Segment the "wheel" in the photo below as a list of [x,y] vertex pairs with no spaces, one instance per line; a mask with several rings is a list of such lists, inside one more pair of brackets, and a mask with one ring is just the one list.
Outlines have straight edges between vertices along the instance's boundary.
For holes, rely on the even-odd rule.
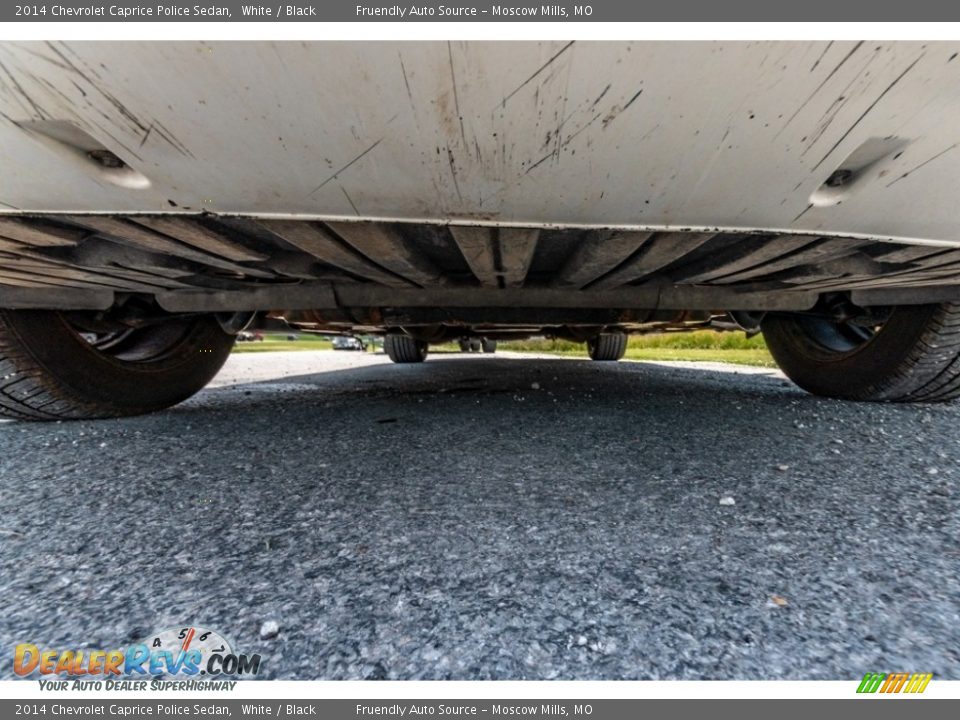
[[481,345],[483,353],[492,354],[496,352],[497,346],[497,340],[490,340],[486,338],[481,338]]
[[408,335],[400,334],[387,334],[384,343],[385,352],[393,363],[420,363],[426,358],[428,346],[426,342],[416,340]]
[[622,358],[625,352],[627,343],[627,335],[624,333],[616,333],[602,333],[587,341],[587,346],[589,357],[595,361],[616,361]]
[[463,338],[458,341],[460,352],[464,353],[469,352],[470,348],[469,341]]
[[763,321],[762,330],[768,346],[778,365],[793,382],[811,393],[837,398],[866,401],[944,401],[960,396],[960,303],[874,308],[870,316],[843,322],[815,315],[768,315]]
[[20,419],[49,420],[118,417],[147,413],[175,405],[201,390],[222,367],[234,342],[234,336],[224,332],[214,316],[177,318],[139,328],[105,333],[90,332],[77,325],[77,316],[52,311],[32,310],[0,310],[0,415]]

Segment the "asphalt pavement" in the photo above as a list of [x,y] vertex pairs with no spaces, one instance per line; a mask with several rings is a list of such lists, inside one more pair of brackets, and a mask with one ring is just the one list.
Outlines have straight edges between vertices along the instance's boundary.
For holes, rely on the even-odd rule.
[[11,648],[21,642],[64,648],[120,647],[164,628],[191,624],[219,630],[238,651],[263,655],[262,677],[291,679],[858,679],[865,672],[933,672],[938,678],[960,678],[960,405],[874,405],[816,399],[799,391],[774,371],[511,356],[433,355],[422,365],[392,366],[383,355],[306,352],[234,355],[211,387],[177,408],[150,416],[112,421],[0,424],[0,677],[12,677]]

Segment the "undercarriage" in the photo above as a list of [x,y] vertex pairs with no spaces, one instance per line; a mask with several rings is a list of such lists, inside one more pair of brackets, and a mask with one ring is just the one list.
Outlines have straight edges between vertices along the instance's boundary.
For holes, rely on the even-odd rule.
[[387,222],[342,222],[232,217],[205,215],[53,215],[0,217],[0,307],[97,311],[118,318],[146,313],[146,305],[167,313],[265,313],[304,330],[328,333],[384,333],[400,327],[422,340],[440,342],[471,334],[507,339],[543,334],[583,341],[604,328],[635,332],[716,325],[755,328],[764,312],[807,312],[826,299],[842,298],[851,307],[921,304],[960,298],[954,281],[960,267],[960,249],[934,244],[911,244],[809,234],[746,233],[682,230],[652,231],[575,228],[551,229]]

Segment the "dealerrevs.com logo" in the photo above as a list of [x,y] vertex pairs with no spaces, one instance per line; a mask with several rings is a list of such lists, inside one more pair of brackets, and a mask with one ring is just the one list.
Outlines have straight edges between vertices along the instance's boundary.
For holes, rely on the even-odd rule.
[[255,676],[260,672],[261,655],[235,653],[229,641],[216,631],[194,626],[188,626],[163,630],[125,648],[76,650],[53,648],[42,648],[35,644],[21,643],[15,647],[13,663],[16,675],[26,677],[36,673],[43,677],[57,676],[67,679],[148,679],[164,677],[180,678],[246,676]]

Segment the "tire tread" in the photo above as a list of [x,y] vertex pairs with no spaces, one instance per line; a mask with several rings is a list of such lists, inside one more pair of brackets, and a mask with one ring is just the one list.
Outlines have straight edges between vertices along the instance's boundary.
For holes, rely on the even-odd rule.
[[618,361],[624,356],[627,344],[627,337],[626,333],[614,332],[612,333],[602,333],[596,337],[592,344],[588,344],[588,352],[592,360],[597,361]]
[[[56,372],[52,372],[35,357],[16,326],[16,313],[21,311],[0,310],[0,417],[21,420],[49,421],[116,417],[150,412],[173,403],[162,402],[155,406],[118,406],[107,398],[87,397],[58,380]],[[213,375],[226,359],[233,339],[224,335],[214,353],[203,359]]]
[[385,337],[384,344],[384,348],[387,355],[393,363],[403,364],[423,362],[425,354],[419,345],[417,340],[407,335],[399,334],[389,334]]
[[[926,314],[912,345],[904,351],[892,353],[890,367],[870,382],[857,388],[837,388],[822,393],[836,397],[864,401],[905,402],[944,402],[960,397],[960,303],[944,303],[926,307]],[[769,346],[782,368],[790,375],[789,366],[797,360],[790,357],[793,353],[788,335],[777,330],[771,335],[765,330]]]

